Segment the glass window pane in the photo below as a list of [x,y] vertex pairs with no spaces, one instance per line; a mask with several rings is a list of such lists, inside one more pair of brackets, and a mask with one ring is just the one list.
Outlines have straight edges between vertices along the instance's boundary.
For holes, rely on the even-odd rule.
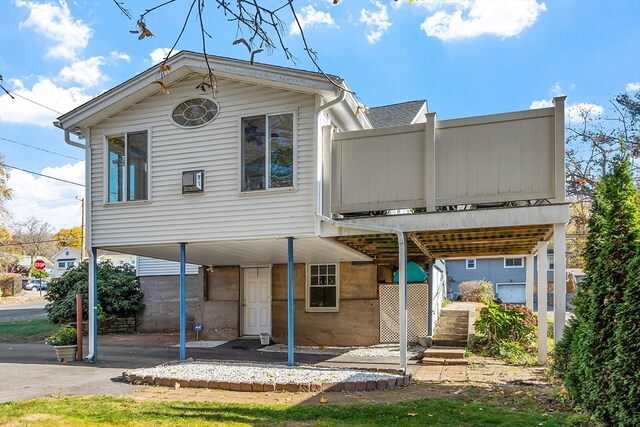
[[323,265],[319,266],[319,273],[322,274],[326,274],[327,272],[327,267],[326,265]]
[[293,114],[269,115],[270,160],[269,187],[274,188],[293,187]]
[[125,146],[124,137],[113,137],[108,139],[108,201],[113,202],[124,201],[125,181]]
[[332,275],[335,275],[336,271],[336,266],[334,265],[329,265],[328,268],[328,273]]
[[246,118],[242,120],[242,191],[265,190],[266,169],[265,120],[264,115],[259,117]]
[[327,285],[330,286],[336,286],[336,283],[335,276],[329,276],[327,279]]
[[336,288],[334,287],[327,287],[323,288],[323,307],[331,307],[335,308],[336,306]]
[[310,286],[317,286],[318,284],[318,277],[316,276],[311,276],[310,281]]
[[317,275],[318,271],[318,266],[316,265],[312,265],[310,269],[311,276],[312,275]]
[[139,132],[127,134],[127,156],[128,188],[128,201],[141,200],[147,200],[147,194],[147,131]]
[[310,307],[323,307],[324,299],[324,288],[314,287],[316,288],[310,288],[309,291],[309,303]]

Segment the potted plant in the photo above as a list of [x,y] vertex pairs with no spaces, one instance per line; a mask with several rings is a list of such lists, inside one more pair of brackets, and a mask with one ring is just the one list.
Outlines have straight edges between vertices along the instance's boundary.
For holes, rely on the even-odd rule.
[[48,344],[53,346],[56,352],[58,362],[74,361],[75,359],[77,347],[77,340],[76,329],[72,327],[62,327],[52,334],[47,340]]

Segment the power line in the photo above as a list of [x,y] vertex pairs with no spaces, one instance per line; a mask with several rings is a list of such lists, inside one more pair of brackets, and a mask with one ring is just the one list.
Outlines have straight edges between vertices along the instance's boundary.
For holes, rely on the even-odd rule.
[[45,149],[38,147],[37,147],[6,138],[0,137],[0,140],[3,140],[12,143],[35,149],[38,150],[52,154],[68,158],[70,159],[82,161],[83,159],[55,152]]
[[14,95],[34,104],[35,104],[41,107],[56,113],[62,115],[63,113],[59,111],[52,108],[46,106],[38,102],[32,100],[26,97],[15,92],[7,91],[5,88],[5,92],[10,95]]
[[0,163],[1,166],[3,166],[22,171],[32,174],[55,180],[83,187],[85,187],[85,185],[70,181],[58,178],[43,174],[31,171],[13,166],[9,165],[5,163]]

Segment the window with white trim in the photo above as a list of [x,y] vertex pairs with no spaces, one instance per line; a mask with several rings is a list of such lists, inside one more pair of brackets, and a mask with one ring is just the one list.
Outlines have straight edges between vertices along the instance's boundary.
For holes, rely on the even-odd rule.
[[140,131],[111,136],[107,138],[108,163],[107,168],[108,177],[107,182],[107,199],[108,203],[131,201],[148,200],[148,136],[147,131]]
[[57,263],[58,268],[61,269],[67,269],[75,267],[75,261],[73,260],[59,260]]
[[520,257],[516,258],[504,258],[504,268],[524,268],[524,258]]
[[554,271],[554,257],[552,256],[548,256],[548,271]]
[[335,312],[339,310],[339,273],[337,264],[308,264],[307,269],[306,311],[331,312]]
[[476,269],[476,259],[474,258],[470,259],[466,259],[466,269],[469,270]]
[[281,188],[294,188],[294,117],[293,113],[264,115],[243,118],[241,122],[242,132],[242,162],[241,169],[242,191],[247,192]]

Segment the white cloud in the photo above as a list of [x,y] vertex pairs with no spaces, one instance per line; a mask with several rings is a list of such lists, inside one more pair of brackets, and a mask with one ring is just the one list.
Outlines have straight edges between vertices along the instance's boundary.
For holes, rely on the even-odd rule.
[[115,51],[113,51],[110,53],[112,58],[120,59],[125,61],[129,63],[131,62],[131,57],[127,54]]
[[[41,221],[48,222],[54,229],[67,228],[81,225],[81,204],[75,197],[84,198],[84,187],[70,184],[35,175],[11,168],[8,184],[14,191],[13,198],[5,204],[17,223],[23,221],[33,216]],[[73,182],[84,184],[84,161],[80,161],[74,164],[68,164],[58,167],[46,167],[40,173]]]
[[[300,14],[296,14],[303,29],[311,28],[316,26],[325,25],[329,27],[337,27],[337,26],[333,18],[329,12],[316,11],[312,4],[302,8]],[[296,35],[301,33],[295,20],[290,26],[289,34]]]
[[375,12],[364,9],[361,9],[360,14],[360,22],[365,23],[369,29],[366,35],[368,42],[373,44],[379,41],[387,31],[391,25],[387,11],[387,7],[376,0],[375,5],[379,10]]
[[573,104],[567,107],[565,111],[565,118],[568,122],[573,123],[577,123],[583,121],[586,116],[594,118],[603,115],[605,109],[601,106],[596,104],[581,102],[582,103]]
[[640,91],[640,82],[630,82],[632,83],[628,83],[625,87],[625,89],[627,92],[631,92]]
[[48,3],[38,3],[30,1],[20,0],[16,0],[16,7],[27,7],[30,11],[28,19],[19,23],[19,28],[27,27],[33,28],[35,32],[54,42],[54,45],[49,47],[47,52],[47,56],[58,58],[75,59],[79,51],[83,50],[87,46],[88,42],[92,35],[92,30],[80,20],[77,20],[72,17],[65,0],[59,0],[59,5]]
[[436,12],[421,23],[421,29],[429,36],[445,41],[456,39],[477,37],[485,34],[503,37],[510,37],[518,35],[525,29],[532,26],[536,21],[541,12],[546,11],[546,5],[535,0],[465,0],[436,0],[424,2],[428,9]]
[[79,83],[85,87],[94,87],[108,80],[107,76],[99,69],[105,62],[104,57],[98,56],[83,60],[75,61],[69,66],[64,67],[59,74],[59,78],[66,83],[70,81]]
[[150,54],[151,61],[155,64],[162,62],[170,52],[170,48],[158,48],[153,51]]
[[555,96],[559,96],[564,95],[563,91],[560,85],[560,82],[556,82],[552,87],[551,89],[551,93]]
[[[58,86],[49,79],[42,78],[30,89],[26,88],[21,80],[10,80],[13,85],[14,100],[6,94],[0,95],[0,123],[29,124],[44,127],[51,127],[54,120],[60,115],[91,99],[91,96],[86,95],[80,88],[72,88],[66,89]],[[56,111],[37,105],[35,102],[42,104]]]
[[542,100],[538,100],[532,102],[529,108],[532,109],[548,108],[553,106],[553,102],[552,101]]

